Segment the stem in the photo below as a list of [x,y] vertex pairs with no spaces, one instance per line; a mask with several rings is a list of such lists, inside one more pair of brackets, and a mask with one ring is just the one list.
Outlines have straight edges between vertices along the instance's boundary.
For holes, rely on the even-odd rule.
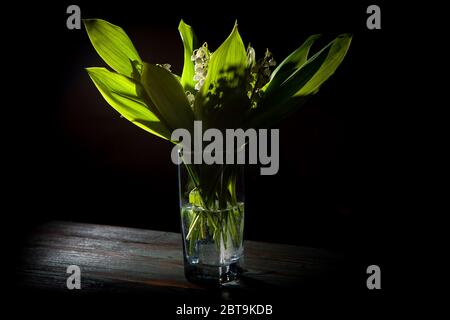
[[194,220],[190,226],[189,229],[188,233],[186,237],[187,240],[190,240],[190,238],[193,232],[194,228],[194,227],[197,223],[198,219],[199,221],[199,215],[201,214],[197,213],[196,218],[195,216]]
[[197,167],[184,163],[186,169],[194,187],[190,192],[197,190],[195,201],[191,202],[192,206],[187,209],[191,213],[192,219],[185,239],[189,242],[188,249],[190,255],[194,254],[194,250],[200,240],[206,240],[208,236],[212,238],[216,245],[218,252],[223,248],[227,249],[230,246],[238,248],[242,240],[242,211],[237,199],[237,190],[236,185],[238,178],[238,166],[219,166]]

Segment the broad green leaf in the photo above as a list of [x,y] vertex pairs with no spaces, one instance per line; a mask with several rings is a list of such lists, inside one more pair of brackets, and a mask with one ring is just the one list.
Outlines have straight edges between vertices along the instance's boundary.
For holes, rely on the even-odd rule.
[[282,83],[299,68],[307,61],[308,56],[310,49],[313,44],[321,35],[317,34],[309,37],[300,47],[290,54],[287,58],[283,60],[273,72],[270,78],[270,82],[267,83],[266,88],[267,93],[276,88]]
[[144,101],[137,96],[137,92],[136,83],[132,80],[122,75],[108,70],[104,68],[86,68],[87,72],[97,88],[108,103],[125,118],[141,128],[149,132],[165,139],[170,139],[171,133],[169,129],[162,123],[154,113],[150,111]]
[[302,87],[294,96],[303,96],[311,94],[316,92],[319,88],[336,70],[343,60],[347,52],[352,40],[352,36],[348,34],[342,34],[335,39],[324,62],[319,69],[310,80],[307,84]]
[[164,68],[148,63],[144,63],[141,80],[145,90],[155,105],[161,115],[171,128],[169,129],[185,128],[190,130],[193,126],[194,117],[193,113],[182,86],[172,73]]
[[208,72],[204,83],[201,89],[196,96],[194,106],[195,114],[196,118],[204,120],[206,127],[225,128],[235,128],[242,119],[241,114],[249,107],[249,100],[246,93],[245,76],[245,71],[247,64],[247,54],[243,43],[238,31],[236,23],[231,33],[218,49],[211,56],[208,65]]
[[274,90],[268,94],[268,100],[274,100],[281,103],[293,96],[302,96],[316,93],[320,85],[328,79],[334,72],[342,61],[348,49],[352,37],[348,35],[341,35],[332,41],[326,46],[307,61]]
[[195,74],[194,69],[194,63],[191,59],[192,54],[194,49],[197,45],[197,41],[192,27],[188,25],[181,19],[178,29],[183,42],[184,48],[184,62],[181,80],[181,83],[185,90],[188,91],[193,92],[195,84],[194,79],[193,80]]
[[132,78],[133,72],[133,63],[142,64],[142,61],[133,44],[123,29],[106,21],[99,19],[86,19],[84,22],[88,35],[95,49],[102,59],[114,70],[119,73]]
[[331,42],[319,52],[308,60],[302,67],[297,70],[280,84],[272,90],[267,90],[259,103],[258,111],[262,111],[268,108],[273,109],[278,109],[280,104],[281,105],[300,90],[314,75],[318,71],[325,60],[332,44]]
[[308,97],[316,93],[321,85],[331,76],[340,64],[345,56],[351,42],[351,36],[345,34],[338,37],[309,59],[298,69],[282,83],[271,91],[266,93],[260,103],[259,107],[250,112],[248,122],[255,126],[259,126],[274,122],[279,120],[301,105]]
[[211,84],[215,84],[219,80],[231,80],[242,73],[245,69],[247,60],[245,47],[238,31],[237,23],[236,23],[230,35],[222,44],[211,56],[208,66],[208,73],[201,91],[204,95],[210,88]]
[[304,105],[307,100],[312,96],[310,94],[309,96],[293,97],[286,99],[277,104],[272,105],[268,108],[264,110],[250,110],[254,111],[251,115],[247,122],[249,127],[255,127],[260,128],[273,127],[282,120],[288,117]]

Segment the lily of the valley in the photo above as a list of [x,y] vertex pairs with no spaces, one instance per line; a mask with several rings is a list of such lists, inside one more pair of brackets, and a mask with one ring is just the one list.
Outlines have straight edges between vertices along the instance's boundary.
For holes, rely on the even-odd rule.
[[143,129],[160,137],[170,140],[171,132],[178,128],[193,129],[194,120],[201,120],[208,128],[212,127],[221,130],[228,128],[267,128],[273,126],[282,119],[288,116],[306,102],[308,98],[316,94],[321,86],[335,71],[344,59],[351,42],[351,36],[347,34],[340,35],[321,49],[311,54],[310,49],[320,35],[310,36],[303,44],[280,63],[276,64],[272,54],[268,51],[258,60],[254,49],[250,46],[245,47],[236,23],[227,39],[213,52],[204,41],[200,46],[191,26],[181,21],[178,28],[184,45],[184,63],[181,76],[174,74],[169,64],[159,65],[143,61],[130,39],[121,28],[103,20],[97,19],[83,20],[90,39],[95,49],[111,69],[101,68],[87,68],[90,77],[106,101],[124,117]]

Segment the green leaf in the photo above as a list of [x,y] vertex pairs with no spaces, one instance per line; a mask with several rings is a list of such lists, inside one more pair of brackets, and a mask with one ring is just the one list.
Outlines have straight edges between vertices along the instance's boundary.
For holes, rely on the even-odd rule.
[[309,37],[300,47],[290,54],[287,58],[283,60],[273,72],[270,78],[270,82],[267,83],[266,88],[267,93],[276,88],[282,83],[299,68],[307,61],[308,56],[310,49],[313,44],[321,35],[317,34]]
[[141,128],[149,132],[165,139],[170,139],[171,133],[169,129],[162,123],[154,113],[149,110],[146,104],[137,94],[137,84],[131,79],[117,73],[112,72],[104,68],[86,68],[87,72],[97,88],[108,103],[125,118]]
[[316,93],[320,85],[328,79],[334,72],[342,61],[347,51],[351,41],[351,36],[347,35],[341,35],[332,41],[326,46],[312,57],[283,82],[279,87],[274,89],[272,94],[268,94],[269,100],[275,102],[281,103],[293,96],[304,96],[314,94]]
[[210,86],[215,84],[220,80],[233,80],[237,75],[239,76],[245,69],[247,60],[245,47],[238,31],[238,27],[236,23],[230,35],[222,44],[211,56],[208,66],[208,73],[201,91],[204,95],[210,88]]
[[106,21],[99,19],[86,19],[84,22],[89,38],[95,49],[102,59],[114,70],[119,73],[129,77],[133,77],[133,63],[137,63],[142,64],[142,61],[131,41],[123,29]]
[[308,97],[317,93],[320,87],[335,71],[343,60],[347,52],[351,42],[352,37],[348,34],[344,34],[339,36],[312,57],[283,82],[272,90],[267,91],[260,102],[260,106],[250,113],[248,121],[254,126],[263,126],[277,121],[288,115],[304,103]]
[[294,96],[305,96],[311,94],[316,93],[320,87],[336,70],[343,60],[347,52],[352,40],[352,36],[348,34],[342,34],[335,39],[332,43],[331,47],[325,60],[318,71],[314,75]]
[[206,78],[202,87],[195,97],[194,108],[196,119],[203,119],[205,127],[226,128],[233,128],[239,125],[242,119],[239,115],[243,113],[249,106],[249,100],[247,96],[245,83],[246,81],[245,73],[247,65],[247,54],[236,24],[231,33],[218,49],[211,55]]
[[141,80],[145,90],[155,105],[161,115],[171,128],[169,129],[185,128],[189,130],[192,129],[194,118],[193,113],[182,86],[172,73],[164,68],[148,63],[144,63]]
[[199,191],[197,188],[193,188],[189,194],[189,203],[196,206],[201,207],[203,206],[203,204],[200,192]]
[[193,92],[195,84],[194,79],[193,80],[195,74],[194,67],[194,63],[191,59],[192,54],[194,49],[197,45],[197,41],[192,27],[188,25],[181,19],[178,29],[183,42],[184,48],[184,62],[181,80],[181,83],[185,90],[188,91]]

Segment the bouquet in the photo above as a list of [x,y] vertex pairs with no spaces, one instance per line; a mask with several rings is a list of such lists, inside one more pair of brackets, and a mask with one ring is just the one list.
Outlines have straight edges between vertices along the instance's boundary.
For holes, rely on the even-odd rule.
[[[210,239],[214,242],[219,252],[232,248],[236,249],[231,254],[219,254],[218,266],[241,255],[244,205],[238,194],[241,176],[239,164],[200,164],[184,159],[193,152],[185,142],[173,137],[172,133],[179,128],[193,134],[195,121],[200,121],[204,129],[215,129],[221,132],[230,129],[270,128],[299,108],[310,97],[317,93],[322,84],[332,75],[344,59],[352,39],[351,35],[343,33],[313,54],[309,51],[320,35],[313,35],[307,38],[302,45],[278,64],[269,50],[258,56],[250,44],[245,45],[239,33],[237,22],[233,27],[231,33],[217,49],[210,48],[206,42],[199,42],[192,28],[182,20],[178,27],[184,47],[184,62],[181,75],[174,73],[166,61],[157,64],[143,61],[128,36],[120,27],[99,19],[87,19],[84,23],[92,45],[110,68],[99,67],[87,68],[87,72],[104,99],[126,119],[145,130],[180,147],[179,156],[187,176],[181,187],[181,209],[186,255],[191,263],[199,259],[198,247],[201,242]],[[236,153],[244,147],[245,143],[232,150],[220,151]]]

